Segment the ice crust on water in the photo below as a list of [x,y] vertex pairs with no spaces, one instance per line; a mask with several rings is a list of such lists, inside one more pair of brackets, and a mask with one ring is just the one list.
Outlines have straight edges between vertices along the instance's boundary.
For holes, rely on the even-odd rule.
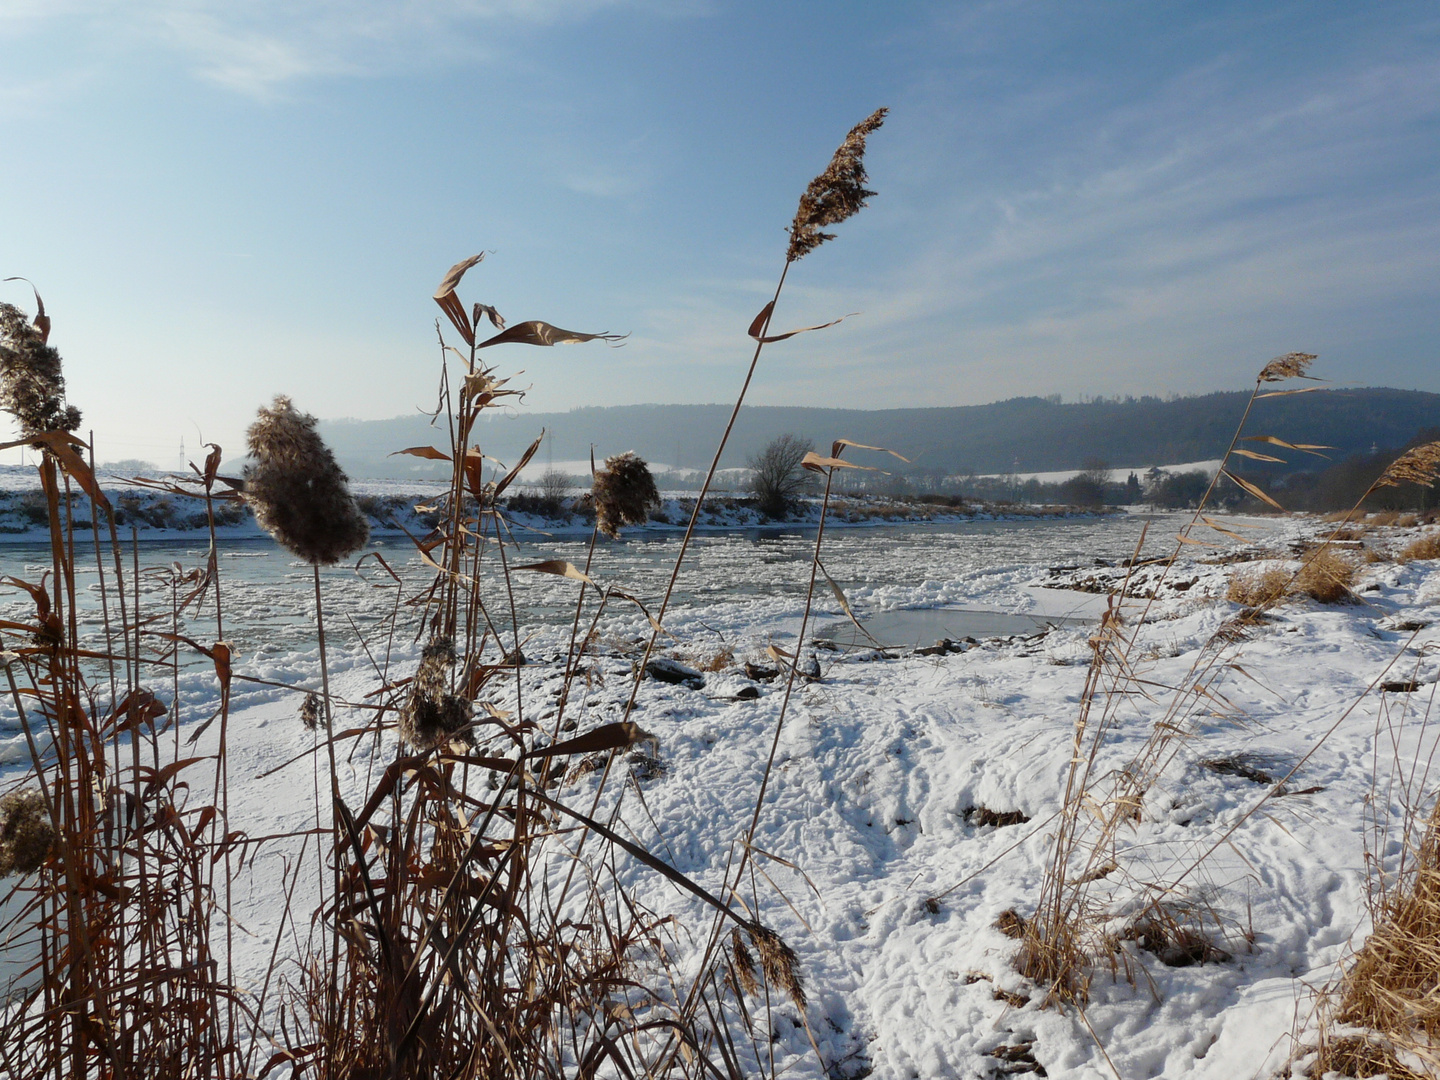
[[[1049,850],[1047,822],[1059,807],[1088,652],[1089,627],[1068,625],[1039,640],[988,641],[963,653],[928,656],[825,655],[825,680],[796,687],[756,844],[799,865],[812,883],[777,863],[765,867],[799,913],[762,884],[758,908],[798,953],[813,995],[808,1019],[833,1074],[892,1078],[991,1075],[997,1045],[1028,1040],[1051,1077],[1111,1076],[1094,1040],[1072,1013],[1011,1005],[994,992],[1029,993],[1009,964],[1016,944],[990,926],[1003,909],[1032,910]],[[1086,1018],[1122,1076],[1249,1078],[1281,1064],[1290,1051],[1289,1032],[1366,927],[1362,805],[1369,792],[1376,703],[1367,699],[1307,763],[1292,785],[1325,789],[1276,801],[1248,820],[1186,885],[1224,918],[1231,962],[1172,969],[1135,950],[1139,987],[1097,971]],[[1235,674],[1222,686],[1247,721],[1209,720],[1146,799],[1129,858],[1135,877],[1165,882],[1251,807],[1264,786],[1197,767],[1198,758],[1246,751],[1297,762],[1411,638],[1384,625],[1430,619],[1411,647],[1440,643],[1440,572],[1434,563],[1365,568],[1359,584],[1370,607],[1290,606],[1236,648],[1253,680]],[[1118,521],[876,530],[827,536],[825,562],[859,613],[944,603],[1009,612],[1094,612],[1104,598],[1047,589],[1049,567],[1127,557],[1141,523]],[[645,808],[618,783],[606,790],[636,838],[711,889],[719,889],[729,843],[746,828],[782,696],[768,683],[756,700],[734,701],[742,671],[715,672],[703,692],[646,679],[640,686],[637,720],[658,739],[663,768],[640,776]],[[666,622],[690,660],[726,641],[740,660],[760,660],[769,641],[791,649],[799,628],[810,538],[706,537],[682,580],[683,600]],[[230,726],[232,826],[260,836],[302,826],[313,814],[309,761],[254,779],[312,745],[293,693],[236,682]],[[241,673],[318,686],[303,569],[257,558],[223,559],[227,624]],[[1139,632],[1150,679],[1178,679],[1233,606],[1223,600],[1229,568],[1185,561],[1186,592],[1159,600]],[[517,574],[518,601],[530,619],[522,689],[532,709],[554,685],[576,583]],[[259,985],[280,914],[273,869],[295,851],[278,844],[236,889],[240,982]],[[639,541],[602,547],[591,574],[643,596],[655,594],[674,547]],[[709,914],[656,875],[616,854],[628,882],[654,911],[676,915],[702,941]],[[395,597],[344,571],[327,578],[327,602],[376,634]],[[587,690],[580,728],[617,717],[630,685],[631,660],[604,647],[595,662],[605,678]],[[332,643],[334,694],[355,702],[376,685],[376,672],[345,630]],[[396,751],[392,734],[376,748],[368,737],[340,756],[342,789],[352,802]],[[782,1020],[774,1033],[778,1065],[792,1076],[821,1076],[803,1029]],[[1120,767],[1141,747],[1154,715],[1129,713],[1102,754],[1104,768]],[[213,673],[201,664],[181,672],[188,726],[213,710]],[[972,805],[1024,812],[1030,824],[976,829],[962,815]],[[601,629],[616,642],[646,634],[643,615],[615,607]],[[539,547],[535,556],[584,562],[581,544],[564,541]],[[408,675],[419,655],[402,634],[391,676]],[[1264,540],[1278,547],[1310,525],[1272,523]],[[560,794],[586,804],[597,778],[589,775]],[[829,595],[819,596],[814,621],[844,618]],[[1,595],[0,618],[25,612],[20,597]],[[513,707],[514,680],[497,682],[500,708]],[[0,757],[0,785],[14,783],[20,770]],[[336,728],[359,726],[361,715],[340,707]],[[218,732],[209,730],[194,752],[214,753]],[[154,586],[143,602],[161,604],[169,591]],[[0,755],[15,731],[0,728]]]

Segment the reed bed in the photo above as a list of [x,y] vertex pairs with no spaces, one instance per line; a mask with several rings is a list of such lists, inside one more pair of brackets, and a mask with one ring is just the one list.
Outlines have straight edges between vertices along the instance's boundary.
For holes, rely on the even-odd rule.
[[[35,449],[51,542],[51,571],[41,582],[8,581],[33,598],[33,619],[0,625],[7,690],[31,747],[30,783],[0,795],[0,874],[24,901],[10,931],[36,939],[39,959],[0,1013],[0,1059],[8,1076],[179,1077],[403,1077],[738,1076],[774,1073],[771,1011],[783,997],[804,1017],[808,997],[795,951],[761,919],[762,898],[738,894],[749,838],[737,838],[740,866],[717,896],[595,816],[615,761],[654,745],[634,714],[638,687],[663,626],[669,590],[653,615],[638,597],[595,578],[596,538],[645,521],[658,499],[647,465],[631,453],[608,457],[588,496],[596,518],[586,564],[517,562],[502,501],[544,436],[508,469],[491,466],[475,441],[480,415],[520,397],[488,359],[499,345],[620,344],[621,335],[573,332],[536,319],[511,325],[490,305],[462,303],[458,291],[479,255],[453,266],[433,296],[456,340],[440,333],[440,388],[433,417],[440,444],[397,451],[448,465],[449,491],[426,511],[435,526],[413,546],[433,577],[415,596],[378,554],[378,579],[396,595],[373,662],[377,689],[363,702],[341,702],[332,691],[328,654],[335,635],[319,568],[349,560],[366,545],[366,519],[311,418],[282,395],[257,413],[243,476],[223,476],[220,446],[189,476],[135,482],[204,508],[212,542],[204,567],[141,570],[138,545],[121,541],[118,512],[91,467],[37,292],[37,317],[0,305],[0,403],[20,424],[20,443]],[[250,838],[230,825],[228,734],[231,683],[253,677],[233,669],[213,528],[243,501],[278,542],[313,568],[312,608],[319,663],[313,681],[270,685],[295,695],[297,722],[313,733],[315,751],[281,768],[311,768],[314,823],[282,836]],[[517,573],[549,574],[575,583],[575,613],[556,707],[541,720],[522,680],[524,636],[512,584]],[[574,691],[586,653],[616,604],[637,607],[653,628],[623,719],[596,724]],[[883,122],[884,109],[857,126],[803,196],[790,232],[785,271],[865,203],[864,139]],[[278,885],[286,900],[269,967],[258,987],[236,981],[232,913],[236,877],[277,844],[288,853]],[[710,948],[681,974],[673,920],[646,910],[618,867],[640,866],[716,913]],[[89,497],[102,618],[99,633],[84,633],[77,615],[75,489]],[[182,653],[212,664],[220,709],[180,737]],[[341,784],[340,753],[357,739],[388,749],[358,796]],[[586,762],[601,775],[592,801],[582,808],[560,799],[561,779]],[[769,334],[773,299],[750,328],[756,345],[745,386],[764,346],[806,331]],[[395,644],[410,639],[421,653],[413,675],[396,674]],[[172,595],[168,611],[140,604],[160,572]],[[842,467],[843,439],[812,467],[831,475]],[[295,906],[304,879],[320,890],[314,910]],[[715,472],[714,463],[694,507],[687,544]],[[192,749],[206,731],[219,738],[214,754]],[[280,954],[287,932],[302,954]],[[338,730],[339,710],[360,726]],[[734,660],[723,648],[705,666]]]

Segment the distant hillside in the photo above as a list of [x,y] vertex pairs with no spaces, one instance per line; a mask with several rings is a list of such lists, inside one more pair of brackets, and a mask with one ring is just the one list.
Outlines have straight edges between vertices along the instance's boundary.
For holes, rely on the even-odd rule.
[[[977,406],[867,410],[756,406],[743,409],[722,466],[743,466],[747,458],[779,433],[794,432],[825,445],[838,436],[892,448],[911,458],[917,471],[994,473],[1078,469],[1094,458],[1118,467],[1189,462],[1217,457],[1225,448],[1249,393],[1229,392],[1169,400],[1146,398],[1065,405],[1033,396]],[[496,416],[479,424],[474,439],[486,453],[509,462],[544,428],[551,438],[536,462],[585,460],[632,449],[648,460],[685,468],[705,468],[730,412],[726,405],[638,405]],[[1420,429],[1440,426],[1440,394],[1380,388],[1320,391],[1258,402],[1248,430],[1292,441],[1330,445],[1334,458],[1403,444]],[[382,421],[326,421],[322,431],[351,475],[358,477],[431,476],[439,470],[413,457],[388,457],[390,451],[421,444],[443,445],[442,433],[418,415]]]

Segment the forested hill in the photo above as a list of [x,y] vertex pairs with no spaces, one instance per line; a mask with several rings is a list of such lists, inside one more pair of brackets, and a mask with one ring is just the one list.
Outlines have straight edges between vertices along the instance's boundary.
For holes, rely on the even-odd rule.
[[[1017,398],[980,406],[863,410],[757,406],[743,409],[722,465],[739,466],[769,440],[782,433],[797,433],[822,446],[839,437],[896,449],[925,471],[994,473],[1078,469],[1093,459],[1118,467],[1182,463],[1219,457],[1243,411],[1249,392],[1226,392],[1168,400],[1147,398],[1064,404],[1038,397]],[[725,405],[637,405],[556,412],[500,414],[477,425],[474,440],[491,456],[511,461],[545,428],[551,439],[538,458],[541,463],[584,460],[632,449],[650,461],[686,468],[706,467],[731,408]],[[1246,432],[1335,447],[1331,458],[1402,445],[1421,429],[1440,427],[1440,394],[1380,388],[1327,389],[1257,402]],[[322,430],[351,474],[358,477],[427,475],[438,470],[414,457],[387,457],[390,451],[422,444],[443,445],[443,436],[423,415],[382,421],[327,421]]]

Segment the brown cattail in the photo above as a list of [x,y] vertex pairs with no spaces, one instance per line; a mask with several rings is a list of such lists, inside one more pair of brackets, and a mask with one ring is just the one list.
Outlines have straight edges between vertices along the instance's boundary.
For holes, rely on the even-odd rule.
[[46,344],[46,337],[41,328],[31,324],[22,311],[11,305],[0,302],[0,407],[14,415],[19,423],[21,436],[28,437],[54,430],[75,431],[82,418],[77,408],[65,404],[65,390],[59,352]]
[[452,640],[447,637],[437,637],[424,647],[420,664],[412,681],[410,695],[400,713],[400,732],[405,741],[417,751],[424,752],[454,740],[474,745],[471,730],[472,702],[449,691],[450,673],[456,661],[456,654]]
[[1305,377],[1305,372],[1313,361],[1317,358],[1315,354],[1293,352],[1273,359],[1262,369],[1258,377],[1258,382],[1275,382],[1287,379]]
[[321,701],[318,695],[312,692],[306,695],[299,711],[300,720],[307,730],[314,731],[318,729],[321,712]]
[[757,970],[754,958],[740,930],[736,928],[731,935],[731,951],[735,972],[741,988],[746,994],[756,995],[759,991],[759,985],[756,975]]
[[621,525],[642,525],[647,519],[651,509],[660,505],[660,497],[647,463],[632,451],[607,458],[604,469],[595,475],[592,488],[598,528],[611,537],[618,537]]
[[1414,448],[1401,455],[1389,466],[1375,483],[1375,487],[1388,487],[1408,483],[1428,488],[1440,475],[1440,442],[1432,442]]
[[31,873],[41,867],[49,855],[55,840],[55,832],[46,810],[42,793],[35,788],[10,792],[0,799],[0,877],[16,873]]
[[316,431],[316,417],[296,411],[288,397],[277,395],[271,408],[260,407],[257,419],[247,432],[248,448],[257,463],[246,468],[244,495],[254,512],[257,522],[283,546],[309,563],[331,565],[362,547],[368,538],[368,522],[349,490],[345,474]]
[[889,109],[881,108],[853,128],[836,152],[826,170],[810,182],[800,201],[790,234],[787,262],[794,262],[834,236],[820,229],[838,223],[857,213],[874,193],[863,186],[868,180],[863,160],[867,136],[883,124]]
[[803,1011],[807,1000],[798,966],[798,957],[776,932],[756,923],[750,923],[747,928],[751,939],[760,957],[761,965],[768,983],[785,991],[797,1007]]

